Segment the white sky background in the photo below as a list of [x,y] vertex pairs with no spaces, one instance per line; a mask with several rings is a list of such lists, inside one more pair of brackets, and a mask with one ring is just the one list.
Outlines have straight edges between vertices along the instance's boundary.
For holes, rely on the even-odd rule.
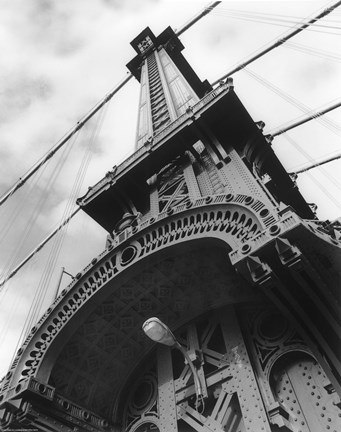
[[[0,0],[0,194],[4,193],[84,115],[127,74],[125,65],[136,55],[129,42],[149,24],[156,36],[169,25],[176,30],[209,3],[200,1],[140,0]],[[59,224],[86,147],[91,145],[91,162],[82,187],[76,196],[81,196],[109,170],[132,152],[134,147],[139,88],[137,80],[131,80],[112,100],[96,140],[91,138],[96,122],[95,118],[81,133],[68,154],[61,152],[47,167],[24,186],[0,208],[0,274],[17,264]],[[253,52],[286,32],[288,27],[232,19],[225,15],[225,9],[285,15],[302,19],[311,16],[332,3],[324,1],[273,1],[225,1],[180,37],[185,47],[183,53],[201,79],[214,81]],[[298,52],[283,46],[276,49],[249,66],[250,70],[260,75],[309,107],[318,108],[340,98],[341,80],[341,63]],[[53,242],[52,242],[7,284],[0,295],[0,375],[6,373],[33,297],[45,268]],[[106,232],[86,215],[79,213],[70,224],[67,236],[49,282],[44,289],[46,295],[41,313],[51,301],[62,267],[74,275],[88,264],[104,248]],[[263,120],[266,124],[265,133],[301,115],[301,111],[241,71],[234,75],[235,90],[255,121]],[[341,215],[341,160],[299,176],[298,184],[306,200],[317,204],[319,218],[333,220]],[[286,134],[300,145],[313,161],[341,151],[340,138],[341,116],[340,108],[323,117],[334,122],[328,129],[321,121],[312,121]],[[340,28],[338,29],[316,27],[316,31],[305,31],[290,41],[335,53],[341,58],[341,8],[318,23]],[[273,147],[287,170],[293,171],[311,163],[282,135],[274,140]],[[58,169],[58,160],[67,159],[59,175],[52,183]],[[69,282],[68,277],[64,275],[61,288]]]

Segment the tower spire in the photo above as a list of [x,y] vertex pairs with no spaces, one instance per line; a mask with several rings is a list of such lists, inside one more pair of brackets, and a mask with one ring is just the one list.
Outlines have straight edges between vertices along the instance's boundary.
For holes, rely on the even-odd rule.
[[202,83],[180,52],[184,47],[173,30],[169,27],[156,38],[148,26],[130,43],[138,54],[127,66],[133,75],[139,80],[141,84],[136,141],[136,148],[140,148],[147,140],[153,137],[185,112],[187,108],[196,104],[207,90],[211,89],[207,81]]

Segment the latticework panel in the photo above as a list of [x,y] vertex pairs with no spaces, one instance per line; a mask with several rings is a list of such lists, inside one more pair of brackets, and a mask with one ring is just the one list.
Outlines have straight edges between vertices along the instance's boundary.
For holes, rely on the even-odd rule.
[[181,204],[185,202],[188,198],[188,188],[184,177],[183,168],[179,161],[175,161],[174,163],[170,164],[162,170],[158,177],[159,207],[160,212],[169,210],[167,209]]
[[[238,324],[232,308],[228,308],[213,315],[206,316],[184,327],[176,333],[178,340],[187,351],[195,365],[203,390],[203,398],[197,397],[191,370],[180,351],[160,346],[157,354],[152,352],[151,357],[157,360],[157,377],[152,379],[154,384],[142,385],[151,375],[151,369],[138,378],[141,385],[130,386],[125,390],[129,396],[122,394],[121,410],[123,414],[123,429],[130,432],[144,430],[142,426],[162,432],[245,432],[249,430],[270,431],[264,408]],[[140,400],[145,409],[131,414],[130,400]]]
[[64,348],[57,360],[51,375],[51,381],[60,393],[74,401],[78,401],[104,416],[108,416],[112,405],[117,397],[117,391],[143,354],[150,345],[141,330],[142,321],[154,315],[159,316],[173,327],[196,315],[229,303],[236,303],[254,299],[256,294],[234,273],[227,260],[227,250],[216,247],[193,249],[178,251],[174,254],[130,273],[130,276],[112,286],[100,303],[96,305],[85,321],[79,325],[78,329]]

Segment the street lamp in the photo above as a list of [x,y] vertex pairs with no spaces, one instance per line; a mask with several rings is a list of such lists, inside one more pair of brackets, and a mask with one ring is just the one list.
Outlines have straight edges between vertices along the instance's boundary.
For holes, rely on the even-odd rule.
[[171,347],[179,349],[182,353],[187,361],[193,375],[196,394],[198,400],[203,398],[203,393],[201,383],[196,369],[186,350],[184,348],[176,339],[174,335],[171,331],[166,324],[164,324],[159,318],[153,317],[146,320],[142,326],[143,330],[148,337],[154,341]]

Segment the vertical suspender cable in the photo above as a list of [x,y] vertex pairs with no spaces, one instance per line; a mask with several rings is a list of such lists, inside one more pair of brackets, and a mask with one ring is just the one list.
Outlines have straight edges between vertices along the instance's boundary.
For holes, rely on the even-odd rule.
[[[128,74],[127,77],[110,92],[100,102],[96,104],[94,108],[78,122],[62,139],[15,184],[11,187],[9,191],[0,198],[0,206],[18,189],[25,184],[27,180],[35,174],[59,149],[70,140],[72,136],[82,128],[88,120],[94,116],[132,77],[132,74]],[[80,209],[78,208],[66,219],[44,240],[12,271],[0,283],[0,288],[20,270],[49,240],[63,228]],[[222,2],[220,1],[216,1],[209,5],[202,11],[176,32],[178,36],[183,33],[189,28],[203,17],[209,13]]]
[[12,186],[8,192],[3,195],[0,199],[0,206],[18,189],[25,184],[28,179],[36,172],[62,147],[69,141],[71,137],[83,127],[87,121],[95,115],[132,77],[132,74],[128,74],[127,77],[110,92],[98,103],[96,104],[94,108],[79,121],[77,123],[57,144],[39,161],[21,178]]
[[4,280],[0,282],[0,288],[11,278],[17,273],[17,271],[21,269],[37,252],[53,237],[77,214],[80,209],[80,207],[79,207],[73,211],[70,216],[65,219],[60,225],[41,242],[21,263],[12,271],[10,273]]
[[[89,111],[65,136],[39,161],[22,177],[0,198],[0,206],[18,189],[25,184],[27,180],[57,152],[61,147],[67,143],[72,136],[84,126],[86,122],[96,114],[133,76],[130,72],[120,83]],[[178,36],[183,33],[203,17],[212,11],[215,7],[221,3],[221,1],[216,1],[204,8],[204,10],[197,15],[175,33]]]
[[285,36],[277,40],[242,63],[235,67],[229,71],[219,79],[212,83],[212,86],[216,85],[222,80],[230,76],[234,73],[241,70],[254,61],[258,59],[266,54],[275,48],[284,44],[288,40],[312,25],[317,21],[330,13],[339,6],[341,5],[341,0],[340,0],[335,3],[329,7],[325,9],[320,13],[316,16],[310,19],[310,20],[299,25],[299,27],[291,31]]

